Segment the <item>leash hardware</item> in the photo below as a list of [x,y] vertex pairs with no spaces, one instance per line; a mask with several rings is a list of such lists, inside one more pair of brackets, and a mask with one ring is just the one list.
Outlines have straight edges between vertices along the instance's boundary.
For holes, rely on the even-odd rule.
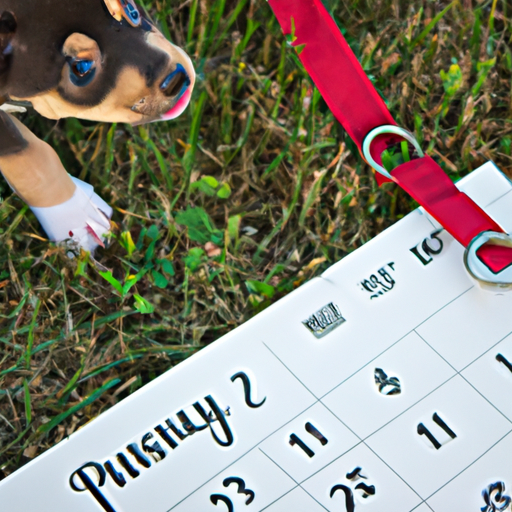
[[465,250],[464,257],[464,263],[469,274],[483,285],[495,288],[512,288],[512,264],[497,273],[493,272],[478,256],[477,251],[488,243],[508,247],[512,247],[512,236],[506,233],[490,231],[484,231],[475,237],[470,243]]
[[381,135],[386,135],[391,134],[400,136],[413,145],[420,158],[424,156],[424,154],[418,142],[412,133],[405,129],[394,125],[384,125],[373,129],[367,134],[363,142],[362,149],[363,156],[370,166],[377,172],[390,180],[394,181],[393,176],[381,165],[377,163],[371,154],[371,145],[375,138]]

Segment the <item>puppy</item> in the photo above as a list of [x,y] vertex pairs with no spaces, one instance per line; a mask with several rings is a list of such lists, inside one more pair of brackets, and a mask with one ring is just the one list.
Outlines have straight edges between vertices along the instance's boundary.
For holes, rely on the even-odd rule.
[[[0,104],[10,100],[29,101],[37,112],[50,119],[72,117],[87,120],[136,124],[172,119],[180,115],[188,105],[195,81],[195,73],[190,59],[183,50],[170,43],[143,14],[132,0],[0,0]],[[29,205],[51,240],[58,242],[70,239],[90,252],[100,245],[109,229],[112,210],[94,191],[92,187],[68,175],[55,152],[6,111],[0,110],[0,170],[14,191]]]

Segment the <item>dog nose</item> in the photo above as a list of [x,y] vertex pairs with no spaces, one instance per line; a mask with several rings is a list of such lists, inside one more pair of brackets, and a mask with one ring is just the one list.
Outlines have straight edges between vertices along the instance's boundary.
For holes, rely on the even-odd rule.
[[163,81],[160,86],[160,88],[167,97],[173,97],[180,98],[183,94],[191,84],[190,78],[184,68],[181,64],[177,64],[175,70],[168,75]]

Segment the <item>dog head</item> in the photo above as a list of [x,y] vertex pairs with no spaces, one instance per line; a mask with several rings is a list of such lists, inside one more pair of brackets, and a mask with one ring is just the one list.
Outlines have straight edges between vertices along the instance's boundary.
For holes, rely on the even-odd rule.
[[57,119],[71,116],[88,120],[137,124],[163,119],[172,119],[181,114],[189,103],[195,80],[195,73],[190,59],[183,50],[169,42],[155,26],[145,17],[132,0],[3,0],[0,15],[5,22],[0,25],[8,28],[0,29],[0,40],[3,44],[3,52],[0,61],[0,93],[13,99],[30,101],[36,110],[45,117]]

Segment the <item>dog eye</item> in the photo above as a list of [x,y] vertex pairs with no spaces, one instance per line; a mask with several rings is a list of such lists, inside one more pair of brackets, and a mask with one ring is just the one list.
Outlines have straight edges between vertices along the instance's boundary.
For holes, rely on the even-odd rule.
[[94,67],[94,61],[85,59],[73,59],[69,61],[70,73],[70,79],[73,84],[77,86],[82,87],[87,85],[91,82],[94,77],[96,71]]
[[141,24],[140,14],[136,7],[132,6],[133,5],[128,4],[125,9],[125,11],[128,17],[131,24],[135,26],[137,26]]

